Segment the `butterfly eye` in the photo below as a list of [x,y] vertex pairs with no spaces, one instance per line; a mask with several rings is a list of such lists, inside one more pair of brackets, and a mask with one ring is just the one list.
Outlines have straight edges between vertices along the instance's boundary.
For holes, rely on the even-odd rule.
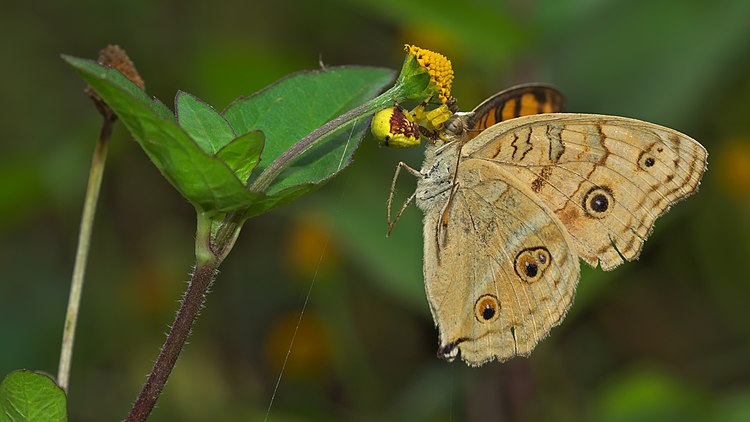
[[517,256],[515,262],[515,269],[518,276],[524,281],[531,283],[539,280],[547,269],[551,261],[551,256],[548,250],[543,247],[536,247],[522,250]]
[[454,115],[448,119],[444,124],[444,130],[445,134],[449,136],[453,136],[457,137],[462,136],[465,130],[465,122],[458,116]]
[[615,202],[612,192],[607,186],[594,186],[584,196],[582,205],[587,216],[598,219],[606,217],[610,213]]
[[478,321],[484,323],[488,323],[494,321],[498,317],[500,309],[500,303],[494,295],[489,294],[485,294],[478,299],[475,304],[475,316]]

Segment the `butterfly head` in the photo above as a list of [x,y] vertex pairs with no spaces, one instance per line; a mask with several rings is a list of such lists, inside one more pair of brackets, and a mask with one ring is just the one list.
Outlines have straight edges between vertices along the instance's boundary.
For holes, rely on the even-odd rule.
[[444,128],[443,132],[445,136],[451,138],[462,139],[468,130],[467,123],[467,118],[472,114],[465,112],[459,112],[452,115],[444,124],[443,128]]

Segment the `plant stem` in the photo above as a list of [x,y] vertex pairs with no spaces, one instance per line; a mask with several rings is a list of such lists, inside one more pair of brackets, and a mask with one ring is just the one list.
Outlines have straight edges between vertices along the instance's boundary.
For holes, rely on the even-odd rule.
[[[198,214],[198,226],[196,236],[196,266],[177,315],[159,355],[147,380],[136,400],[126,420],[130,422],[145,421],[151,412],[163,389],[190,332],[216,274],[218,267],[236,240],[244,219],[240,212],[232,212],[227,215],[217,231],[212,244],[210,218],[202,213]],[[393,101],[397,92],[394,87],[372,100],[326,123],[303,138],[275,159],[247,189],[263,193],[276,177],[297,157],[313,145],[318,140],[348,123],[373,113]]]
[[189,284],[173,324],[156,361],[126,420],[127,421],[145,421],[153,409],[175,365],[181,351],[202,307],[209,289],[216,275],[220,260],[214,258],[210,245],[210,221],[203,214],[199,214],[196,238],[196,265]]
[[80,228],[78,242],[64,327],[57,380],[58,385],[67,393],[68,389],[73,347],[87,260],[96,208],[106,160],[109,139],[110,139],[115,118],[105,116],[98,137],[92,159]]

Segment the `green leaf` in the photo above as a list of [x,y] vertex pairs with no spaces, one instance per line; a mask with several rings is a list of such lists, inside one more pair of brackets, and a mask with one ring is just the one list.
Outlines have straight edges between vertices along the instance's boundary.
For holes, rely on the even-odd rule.
[[[252,173],[257,175],[292,145],[320,126],[372,98],[393,80],[394,72],[387,69],[360,67],[341,67],[318,71],[302,72],[284,78],[252,96],[238,99],[223,112],[237,134],[258,129],[266,134],[266,144],[261,162]],[[353,126],[349,124],[322,138],[304,153],[273,181],[266,192],[279,194],[290,187],[304,183],[321,184],[348,165],[367,128],[367,122],[363,118]],[[288,201],[290,190],[280,202]],[[298,195],[300,191],[295,189],[293,195]]]
[[234,172],[238,179],[246,182],[251,172],[260,160],[260,156],[264,146],[264,134],[260,131],[252,131],[236,138],[231,141],[219,150],[216,154],[217,157],[228,165]]
[[[367,131],[368,115],[343,126],[323,137],[296,157],[269,186],[265,193],[251,192],[245,189],[246,180],[258,174],[292,145],[323,124],[371,99],[394,77],[392,70],[360,67],[348,67],[298,74],[288,77],[249,97],[238,100],[229,107],[222,117],[206,104],[186,93],[179,93],[176,100],[181,127],[163,104],[151,98],[116,70],[106,68],[91,61],[63,56],[115,112],[168,180],[201,211],[220,213],[243,209],[246,216],[257,215],[284,204],[317,188],[349,164],[356,149]],[[266,140],[265,145],[261,133],[252,131],[263,131]],[[262,149],[264,153],[259,163],[258,155]],[[235,138],[236,133],[246,134]]]
[[199,210],[210,212],[225,212],[245,208],[264,196],[246,190],[243,184],[229,167],[219,159],[204,152],[177,123],[172,114],[167,112],[166,107],[151,98],[118,71],[100,65],[92,61],[67,56],[63,56],[64,60],[69,63],[115,112],[163,175]]
[[47,375],[25,370],[20,370],[9,373],[0,385],[0,420],[11,422],[34,422],[67,421],[66,396],[62,389]]
[[164,119],[174,119],[174,116],[172,112],[166,105],[156,98],[154,97],[151,102],[151,107],[154,111],[157,114]]
[[179,90],[175,100],[175,108],[180,126],[186,131],[204,152],[213,155],[236,137],[236,135],[227,121],[209,105],[191,94]]
[[354,153],[369,128],[370,119],[364,119],[357,122],[344,125],[335,132],[321,138],[317,145],[299,157],[277,177],[268,190],[271,195],[290,187],[305,183],[323,184],[350,164]]

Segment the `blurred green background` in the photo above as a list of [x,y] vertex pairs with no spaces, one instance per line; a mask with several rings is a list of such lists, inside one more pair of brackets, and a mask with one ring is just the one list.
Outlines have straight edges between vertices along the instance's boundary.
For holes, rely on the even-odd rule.
[[[710,164],[699,193],[660,219],[639,260],[607,273],[585,268],[571,313],[529,357],[477,369],[436,359],[437,339],[422,286],[420,212],[410,208],[386,240],[385,205],[394,168],[400,159],[419,167],[422,150],[388,150],[366,138],[351,167],[324,189],[268,215],[249,221],[213,288],[206,307],[151,420],[156,421],[259,420],[265,416],[306,295],[311,295],[270,412],[271,421],[310,420],[612,420],[750,420],[750,274],[740,266],[750,261],[750,8],[748,0],[700,1],[560,0],[447,2],[322,0],[315,2],[87,1],[4,4],[0,22],[0,93],[4,102],[0,122],[0,375],[20,367],[55,372],[88,166],[100,121],[78,78],[59,58],[60,53],[94,58],[108,42],[123,45],[137,65],[149,93],[169,104],[179,88],[191,92],[219,109],[291,72],[326,65],[357,64],[399,68],[406,42],[444,53],[454,62],[454,93],[462,109],[470,109],[490,94],[519,82],[540,81],[556,84],[566,93],[568,111],[622,115],[665,125],[691,135],[708,149]],[[69,409],[73,421],[118,420],[125,416],[156,356],[185,285],[193,258],[194,211],[160,175],[120,124],[112,141],[94,233],[72,370]],[[403,197],[415,183],[405,178],[400,186]]]

